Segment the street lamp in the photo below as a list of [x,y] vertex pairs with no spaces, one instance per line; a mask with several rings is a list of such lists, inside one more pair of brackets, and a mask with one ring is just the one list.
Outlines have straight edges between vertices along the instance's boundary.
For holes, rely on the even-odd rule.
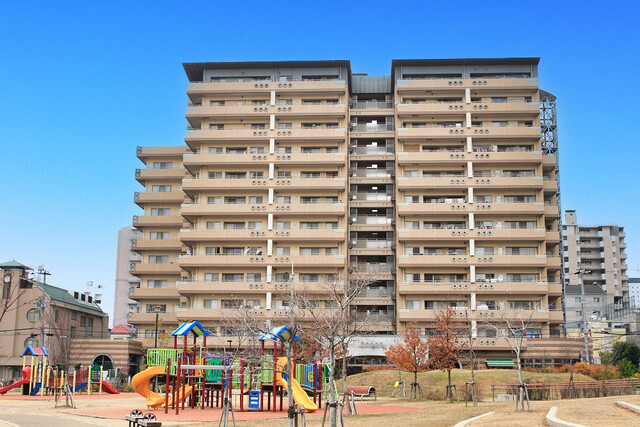
[[584,338],[585,356],[586,363],[590,363],[590,358],[588,344],[588,333],[586,316],[585,299],[585,292],[584,285],[583,274],[590,274],[592,271],[581,268],[577,272],[573,273],[579,275],[580,286],[581,290],[581,300],[582,322],[582,326]]
[[[162,308],[162,306],[158,305],[154,305],[153,308],[155,312],[155,323],[154,344],[154,350],[157,348],[158,344],[158,329],[159,313]],[[158,377],[156,376],[155,375],[154,390],[152,391],[156,392],[158,384]]]

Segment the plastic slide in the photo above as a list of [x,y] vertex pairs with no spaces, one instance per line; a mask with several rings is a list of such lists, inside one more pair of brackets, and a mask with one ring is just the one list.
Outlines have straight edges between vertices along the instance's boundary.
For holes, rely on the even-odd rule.
[[[313,412],[318,409],[317,405],[310,399],[306,392],[302,389],[297,381],[293,377],[291,380],[292,390],[292,394],[295,402],[303,406],[304,404],[305,412]],[[282,371],[283,367],[287,365],[287,357],[282,357],[277,359],[278,368],[278,373],[276,377],[277,383],[283,387],[284,389],[288,391],[288,383]]]
[[31,369],[30,367],[25,367],[22,371],[22,379],[6,387],[2,388],[0,388],[0,394],[4,394],[10,390],[16,387],[20,386],[24,384],[28,384],[29,382],[30,373]]
[[108,382],[103,380],[102,383],[102,390],[108,393],[113,394],[119,394],[119,391],[115,390]]
[[41,387],[41,383],[39,382],[38,381],[32,389],[30,393],[31,396],[36,396],[39,392]]
[[87,386],[87,385],[86,381],[85,383],[76,384],[75,390],[73,391],[77,392],[83,389]]
[[[163,366],[156,366],[154,367],[150,367],[134,376],[131,383],[135,391],[147,399],[146,401],[146,405],[151,408],[156,408],[164,406],[165,402],[165,397],[150,390],[150,381],[154,376],[165,374],[166,368]],[[192,393],[192,386],[185,385],[178,391],[177,402],[181,402]],[[173,406],[173,395],[169,399],[169,404]]]

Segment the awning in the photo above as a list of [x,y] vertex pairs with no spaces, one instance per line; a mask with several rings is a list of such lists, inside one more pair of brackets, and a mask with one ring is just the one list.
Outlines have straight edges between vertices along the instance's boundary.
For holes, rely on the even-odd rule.
[[505,368],[514,368],[515,366],[513,359],[507,358],[488,358],[487,357],[486,362],[487,367],[492,368],[492,367]]

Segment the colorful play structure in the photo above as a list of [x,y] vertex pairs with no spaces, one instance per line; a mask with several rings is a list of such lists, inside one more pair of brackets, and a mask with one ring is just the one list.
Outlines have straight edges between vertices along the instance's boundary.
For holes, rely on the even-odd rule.
[[[22,386],[22,395],[38,396],[58,396],[62,394],[74,394],[86,389],[87,395],[95,392],[100,393],[105,392],[115,394],[119,393],[108,382],[103,380],[103,371],[102,366],[91,366],[67,372],[54,366],[48,364],[48,353],[45,347],[29,347],[23,353],[23,360],[22,377],[19,381],[0,389],[0,395],[7,393],[11,389]],[[28,366],[27,363],[28,357],[30,357]]]
[[[198,321],[183,323],[172,334],[174,341],[174,348],[151,349],[147,351],[147,369],[132,377],[132,385],[137,392],[144,397],[148,408],[163,408],[166,414],[170,407],[177,414],[186,407],[202,409],[213,406],[232,411],[276,411],[279,398],[279,410],[283,411],[283,398],[287,390],[286,366],[287,359],[284,355],[284,347],[277,344],[281,341],[281,335],[287,331],[287,327],[273,328],[260,338],[260,357],[246,359],[244,353],[237,354],[226,352],[220,354],[210,353],[207,349],[207,337],[209,333]],[[310,364],[293,362],[292,395],[297,405],[304,405],[305,412],[313,412],[321,407],[323,390],[327,390],[328,366],[315,362]],[[151,381],[158,375],[164,376],[165,394],[159,394],[151,390]],[[265,347],[267,342],[273,342],[273,353]],[[183,337],[182,348],[178,347],[178,337]],[[294,361],[297,336],[293,336],[294,346]],[[189,345],[189,334],[193,339]]]

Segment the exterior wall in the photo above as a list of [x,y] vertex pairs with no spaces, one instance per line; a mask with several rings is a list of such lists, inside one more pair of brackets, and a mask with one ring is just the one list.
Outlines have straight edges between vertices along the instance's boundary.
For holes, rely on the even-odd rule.
[[130,274],[130,265],[141,261],[140,254],[131,250],[132,240],[137,240],[142,234],[139,230],[135,229],[130,226],[127,226],[120,229],[118,234],[115,293],[113,326],[129,323],[129,313],[133,313],[137,311],[137,302],[129,298],[129,297],[140,284],[139,278]]
[[71,350],[71,360],[73,366],[80,364],[84,366],[88,366],[93,363],[94,359],[100,355],[105,355],[111,358],[115,369],[121,372],[127,372],[129,376],[135,375],[139,366],[142,353],[142,342],[138,340],[120,340],[98,339],[87,339],[87,340],[75,342]]
[[[378,279],[354,304],[353,310],[371,318],[371,333],[398,334],[411,322],[429,333],[434,326],[435,307],[457,306],[459,314],[469,308],[478,340],[487,332],[482,324],[506,314],[511,320],[524,316],[532,320],[531,336],[561,337],[563,325],[557,171],[557,157],[542,152],[537,59],[505,60],[394,61],[390,86],[380,77],[357,76],[351,89],[348,65],[298,64],[184,64],[189,76],[186,147],[139,147],[138,156],[148,166],[137,174],[146,189],[135,198],[146,214],[136,217],[133,225],[144,233],[163,228],[179,231],[179,241],[137,241],[143,261],[135,267],[142,284],[133,297],[140,302],[141,312],[131,317],[141,336],[153,337],[155,314],[145,309],[152,304],[165,304],[167,313],[160,313],[161,328],[195,318],[222,336],[232,303],[250,304],[265,321],[283,316],[278,294],[295,264],[295,285],[312,287],[324,274],[346,274],[347,268],[370,270]],[[173,167],[171,178],[149,168],[156,157],[169,157],[183,152],[184,180]],[[181,185],[182,193],[172,196],[150,193],[151,177]],[[172,206],[172,219],[150,217],[150,206]],[[170,266],[144,265],[152,254],[168,254]],[[167,289],[147,289],[148,280],[168,280]],[[486,342],[488,354],[503,351]]]

